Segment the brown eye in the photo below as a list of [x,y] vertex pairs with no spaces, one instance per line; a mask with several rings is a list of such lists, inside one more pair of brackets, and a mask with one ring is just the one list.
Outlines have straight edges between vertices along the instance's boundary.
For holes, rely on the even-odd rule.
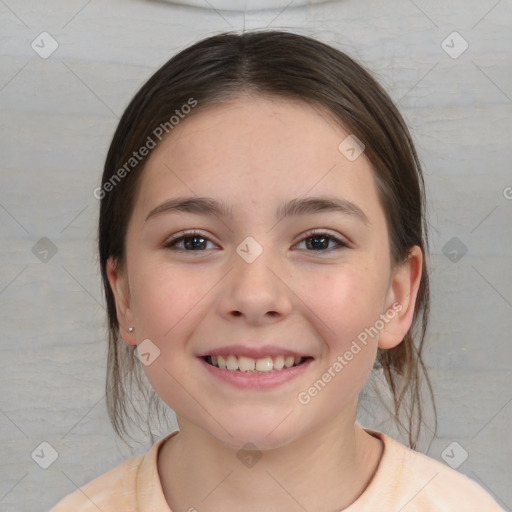
[[[175,237],[166,242],[164,246],[165,248],[187,252],[201,252],[208,248],[207,246],[208,242],[214,243],[206,237],[200,233],[196,232],[190,232],[177,237]],[[182,248],[177,246],[182,243]]]
[[[324,252],[338,249],[344,247],[348,247],[348,244],[336,237],[328,233],[322,232],[309,232],[306,237],[302,239],[299,243],[306,242],[306,247],[309,251]],[[329,243],[333,241],[337,244],[333,247],[329,248]]]

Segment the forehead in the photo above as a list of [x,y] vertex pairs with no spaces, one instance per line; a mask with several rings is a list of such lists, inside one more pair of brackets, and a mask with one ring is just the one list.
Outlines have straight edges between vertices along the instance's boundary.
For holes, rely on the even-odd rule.
[[238,204],[242,210],[249,205],[263,207],[272,202],[280,203],[293,197],[334,194],[366,205],[365,210],[368,216],[377,215],[379,206],[372,168],[363,154],[352,162],[339,150],[339,144],[350,134],[320,108],[297,99],[254,96],[240,96],[221,103],[208,106],[181,121],[172,131],[151,153],[142,175],[136,208],[146,212],[160,202],[177,195],[216,196],[231,204]]
[[[322,144],[318,137],[329,132],[335,141],[346,132],[321,107],[307,103],[301,99],[245,94],[209,106],[185,119],[175,128],[164,143],[165,149],[173,151],[175,157],[186,152],[188,158],[200,157],[207,150],[210,157],[217,155],[222,161],[250,153],[255,157],[259,154],[267,156],[271,154],[280,159],[292,159],[294,154],[298,156],[307,154],[313,158],[319,158],[318,153],[333,149],[331,140]],[[194,149],[198,151],[189,152]]]

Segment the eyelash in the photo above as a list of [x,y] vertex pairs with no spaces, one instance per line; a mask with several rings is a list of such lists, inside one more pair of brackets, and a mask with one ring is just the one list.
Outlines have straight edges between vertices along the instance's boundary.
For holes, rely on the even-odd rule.
[[[325,253],[331,251],[349,247],[348,243],[324,231],[316,231],[312,230],[305,233],[303,237],[298,243],[302,242],[309,239],[323,236],[324,237],[337,243],[336,247],[330,249],[306,250],[308,252],[312,252]],[[199,232],[191,230],[180,234],[180,235],[170,239],[164,244],[164,248],[176,251],[192,253],[193,252],[203,252],[208,249],[202,250],[188,250],[177,248],[175,248],[176,244],[188,238],[201,237],[211,242],[211,240]]]

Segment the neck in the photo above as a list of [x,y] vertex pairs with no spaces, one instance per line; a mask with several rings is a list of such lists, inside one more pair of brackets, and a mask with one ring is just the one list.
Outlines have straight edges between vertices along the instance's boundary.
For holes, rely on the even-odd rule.
[[221,509],[226,512],[243,510],[248,512],[265,510],[269,512],[300,510],[315,512],[344,509],[356,500],[367,487],[377,468],[383,449],[382,442],[369,434],[355,424],[355,415],[349,419],[338,418],[314,432],[282,447],[264,451],[261,458],[244,459],[244,463],[237,457],[238,451],[221,444],[204,431],[183,419],[179,419],[180,431],[161,447],[158,459],[158,468],[165,498],[173,512],[193,510],[208,512]]

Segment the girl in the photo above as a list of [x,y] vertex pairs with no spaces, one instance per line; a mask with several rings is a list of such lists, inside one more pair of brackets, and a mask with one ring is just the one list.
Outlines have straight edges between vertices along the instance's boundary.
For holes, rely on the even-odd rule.
[[[176,55],[150,78],[125,110],[108,152],[101,186],[94,193],[100,199],[99,252],[109,320],[108,408],[116,433],[126,433],[126,376],[135,376],[142,385],[140,369],[162,401],[175,411],[180,429],[155,442],[147,453],[132,458],[64,498],[52,511],[152,512],[273,511],[335,512],[500,511],[495,501],[471,479],[414,450],[421,421],[419,377],[424,370],[421,356],[428,316],[429,294],[426,255],[428,250],[423,175],[409,132],[390,98],[367,72],[345,54],[312,38],[275,31],[217,35],[201,41]],[[381,369],[392,393],[397,418],[407,401],[410,413],[404,425],[409,433],[409,448],[380,432],[364,428],[355,421],[359,394],[374,367]],[[411,331],[421,323],[420,335],[415,341]]]

